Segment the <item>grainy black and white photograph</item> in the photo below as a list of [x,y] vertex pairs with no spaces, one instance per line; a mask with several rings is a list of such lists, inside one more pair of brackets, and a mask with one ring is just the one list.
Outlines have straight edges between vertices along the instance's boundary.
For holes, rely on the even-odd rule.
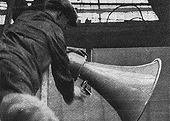
[[170,119],[170,37],[170,0],[0,0],[0,121],[169,121]]

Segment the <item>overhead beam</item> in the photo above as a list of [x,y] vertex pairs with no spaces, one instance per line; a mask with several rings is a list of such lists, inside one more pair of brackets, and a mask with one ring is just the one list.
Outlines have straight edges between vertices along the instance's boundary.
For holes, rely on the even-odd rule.
[[[77,9],[77,12],[80,13],[99,13],[108,12],[112,12],[114,8],[112,10],[111,8],[107,9],[101,9],[103,8],[99,9]],[[138,9],[136,8],[120,8],[114,11],[115,12],[131,12],[138,11]],[[141,11],[152,11],[152,10],[151,6],[150,8],[140,8]]]
[[148,6],[152,4],[148,3],[92,3],[78,2],[72,2],[73,5],[98,5],[96,6],[101,5],[115,5],[128,6],[141,5],[139,6],[146,5]]

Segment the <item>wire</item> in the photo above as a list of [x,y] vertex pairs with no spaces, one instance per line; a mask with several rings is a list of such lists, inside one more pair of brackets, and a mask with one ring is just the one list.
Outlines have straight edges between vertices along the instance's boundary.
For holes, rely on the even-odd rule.
[[106,22],[108,22],[110,15],[118,9],[118,8],[126,6],[135,6],[138,10],[141,16],[142,21],[145,21],[141,10],[140,9],[137,5],[120,5],[118,6],[111,11],[108,16],[106,20]]
[[143,19],[140,17],[135,17],[133,18],[128,21],[133,21],[135,19]]

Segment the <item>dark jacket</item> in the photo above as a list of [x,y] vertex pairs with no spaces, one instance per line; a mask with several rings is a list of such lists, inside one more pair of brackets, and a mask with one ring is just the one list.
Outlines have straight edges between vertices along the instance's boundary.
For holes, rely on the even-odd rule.
[[73,98],[73,92],[74,88],[73,79],[70,72],[69,67],[69,60],[66,53],[66,45],[65,43],[62,29],[63,29],[61,22],[52,16],[47,12],[37,11],[26,11],[19,16],[13,25],[7,29],[7,31],[2,35],[1,40],[0,59],[9,59],[13,63],[14,63],[26,74],[29,81],[27,83],[34,95],[40,87],[42,80],[42,75],[46,70],[51,63],[52,70],[52,74],[54,78],[55,84],[60,93],[63,95],[64,99],[67,103],[71,102]]

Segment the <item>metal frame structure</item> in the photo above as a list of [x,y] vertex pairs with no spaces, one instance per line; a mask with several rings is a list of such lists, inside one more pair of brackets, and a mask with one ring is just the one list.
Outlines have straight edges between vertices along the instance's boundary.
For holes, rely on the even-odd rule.
[[[123,5],[123,7],[128,6],[135,6],[138,10],[139,11],[149,11],[152,9],[148,8],[142,8],[138,6],[152,6],[148,3],[120,3],[122,2],[118,3],[108,3],[100,2],[100,0],[98,0],[98,1],[94,3],[95,2],[72,2],[73,6],[98,6],[97,8],[99,9],[95,9],[91,8],[93,9],[76,8],[78,13],[97,13],[99,16],[99,22],[101,22],[101,13],[104,12],[110,12],[108,16],[112,13],[114,12],[119,12],[119,11],[123,12],[132,11],[136,11],[136,9],[134,8],[122,8]],[[31,7],[29,7],[29,9],[38,9],[36,8],[42,9],[43,4],[40,4],[43,2],[40,2],[42,0],[35,0],[39,2],[38,3],[41,3],[36,5],[35,5]],[[12,9],[12,7],[13,7],[14,10],[20,10],[20,11],[24,9],[28,9],[28,7],[29,6],[19,7],[11,6],[11,7],[8,7]],[[102,8],[102,6],[107,6],[105,5],[112,6],[118,6],[115,8]],[[26,2],[31,4],[35,1],[28,1]],[[4,12],[0,12],[0,14],[4,14]],[[13,4],[10,2],[14,1],[12,0],[8,3]],[[118,8],[120,9],[117,9]],[[116,8],[116,11],[115,10]],[[140,13],[141,15],[141,12]]]

